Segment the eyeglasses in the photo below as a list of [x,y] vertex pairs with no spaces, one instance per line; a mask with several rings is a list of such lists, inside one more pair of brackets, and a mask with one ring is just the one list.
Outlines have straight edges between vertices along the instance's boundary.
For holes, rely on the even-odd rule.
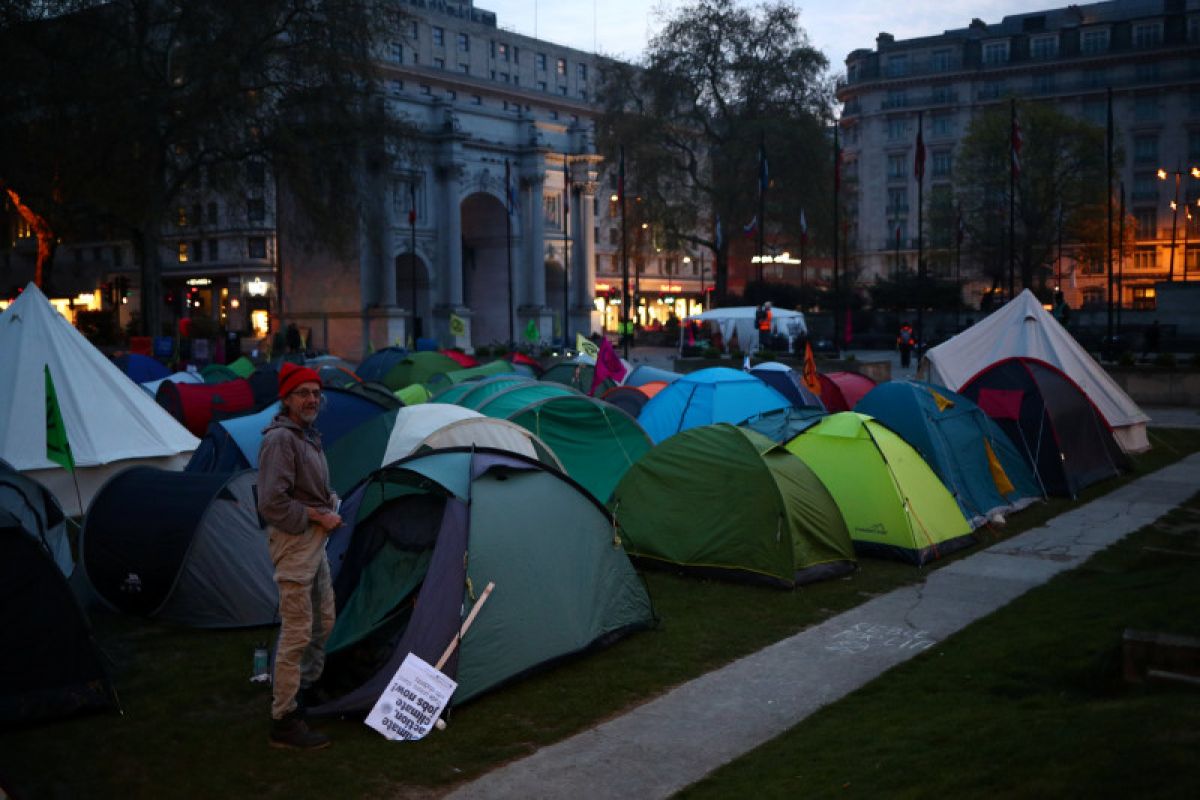
[[322,391],[319,389],[297,389],[290,393],[290,394],[298,396],[303,399],[313,398],[314,399],[320,400],[322,396]]

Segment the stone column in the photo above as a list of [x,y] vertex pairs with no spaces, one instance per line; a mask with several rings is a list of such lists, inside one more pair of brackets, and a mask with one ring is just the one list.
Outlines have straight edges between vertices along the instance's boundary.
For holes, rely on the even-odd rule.
[[442,304],[453,307],[460,307],[463,302],[462,248],[460,193],[460,181],[464,168],[459,162],[446,165],[440,165],[437,170],[442,207],[440,233],[438,248],[441,262],[438,267]]
[[546,306],[545,287],[545,246],[544,173],[540,168],[540,158],[537,172],[526,173],[523,180],[528,200],[527,213],[524,220],[523,233],[527,240],[526,253],[526,261],[522,283],[524,290],[520,299],[522,305],[540,309]]
[[388,177],[385,173],[378,182],[378,207],[376,217],[379,226],[377,263],[378,265],[380,294],[378,300],[380,306],[390,308],[397,306],[392,194],[393,189]]
[[593,300],[596,277],[596,258],[594,233],[595,223],[594,205],[597,186],[596,182],[588,181],[577,185],[579,192],[576,206],[579,210],[576,216],[578,229],[573,233],[574,251],[572,255],[573,271],[572,279],[574,304],[590,313],[594,306]]

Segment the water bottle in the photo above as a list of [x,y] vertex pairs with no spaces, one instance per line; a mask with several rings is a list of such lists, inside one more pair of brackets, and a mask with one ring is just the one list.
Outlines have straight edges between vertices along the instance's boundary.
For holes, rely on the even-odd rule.
[[259,643],[254,649],[251,681],[257,683],[270,681],[268,654],[266,643]]

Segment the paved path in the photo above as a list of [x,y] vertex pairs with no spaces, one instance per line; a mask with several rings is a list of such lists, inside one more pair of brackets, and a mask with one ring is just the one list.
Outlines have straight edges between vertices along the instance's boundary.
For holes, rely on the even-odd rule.
[[613,720],[541,750],[456,789],[449,797],[473,800],[484,798],[664,798],[695,782],[711,771],[782,733],[810,715],[1065,570],[1076,567],[1093,554],[1160,517],[1195,493],[1200,485],[1200,453],[1050,520],[1045,526],[1023,533],[933,572],[922,583],[894,591],[688,683]]

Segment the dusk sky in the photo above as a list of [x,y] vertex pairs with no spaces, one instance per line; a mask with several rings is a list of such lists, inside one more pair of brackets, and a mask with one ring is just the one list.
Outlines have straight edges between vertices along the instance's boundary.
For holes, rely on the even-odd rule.
[[[946,29],[966,27],[974,16],[996,24],[1007,14],[1020,13],[1067,5],[1062,2],[1038,2],[1034,0],[959,0],[950,3],[917,0],[911,4],[894,0],[806,0],[794,3],[801,11],[800,21],[815,46],[826,54],[835,73],[843,70],[845,56],[854,49],[872,46],[879,31],[887,31],[899,39],[940,33]],[[578,48],[633,59],[641,55],[649,38],[659,29],[661,14],[688,4],[682,0],[487,0],[476,0],[476,6],[496,12],[501,27],[556,42]]]

